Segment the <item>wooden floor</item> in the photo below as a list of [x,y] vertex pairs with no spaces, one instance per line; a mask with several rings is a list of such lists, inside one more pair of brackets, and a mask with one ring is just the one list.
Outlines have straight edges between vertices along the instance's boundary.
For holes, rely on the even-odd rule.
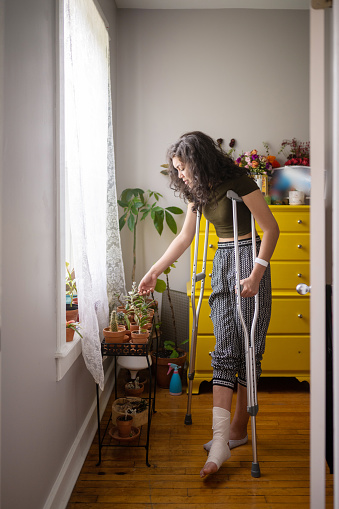
[[[258,454],[262,476],[257,479],[251,478],[252,449],[250,443],[232,451],[232,456],[221,468],[218,473],[203,480],[199,477],[199,471],[207,459],[202,444],[211,438],[211,419],[212,389],[209,383],[203,383],[199,395],[194,395],[192,405],[192,426],[185,426],[184,421],[188,396],[170,396],[168,390],[157,389],[156,410],[152,420],[149,456],[151,467],[145,465],[145,448],[119,447],[104,447],[102,451],[102,464],[96,467],[98,456],[97,436],[90,450],[66,509],[115,509],[119,507],[126,509],[146,508],[163,509],[201,509],[226,507],[230,509],[305,509],[310,507],[309,484],[309,387],[306,381],[301,383],[294,379],[261,378],[258,389],[259,413],[257,417]],[[327,509],[333,506],[332,477],[327,470]],[[102,430],[107,423],[113,399],[113,395],[102,420]],[[121,370],[119,377],[119,387],[126,380],[127,371]],[[236,394],[232,400],[235,405]]]

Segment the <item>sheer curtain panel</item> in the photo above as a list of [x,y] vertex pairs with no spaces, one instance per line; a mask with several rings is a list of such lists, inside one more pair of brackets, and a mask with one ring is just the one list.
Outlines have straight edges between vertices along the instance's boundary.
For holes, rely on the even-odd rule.
[[102,329],[108,325],[109,311],[107,292],[107,269],[106,241],[108,178],[108,161],[114,161],[111,123],[109,112],[111,108],[109,93],[109,37],[104,22],[92,0],[65,0],[65,160],[72,242],[73,246],[74,266],[77,283],[83,356],[85,364],[102,390],[104,385],[104,376],[101,353]]

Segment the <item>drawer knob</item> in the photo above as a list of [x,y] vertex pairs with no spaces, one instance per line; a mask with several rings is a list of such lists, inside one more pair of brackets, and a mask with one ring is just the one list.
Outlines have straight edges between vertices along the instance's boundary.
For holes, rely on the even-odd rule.
[[210,357],[212,355],[212,351],[210,351],[209,354]]
[[297,222],[299,223],[297,224],[302,224],[302,220],[299,219]]
[[303,276],[301,275],[303,274],[299,273],[297,275],[299,278]]
[[209,273],[209,277],[212,277],[212,273]]
[[302,314],[298,314],[298,318],[303,318],[303,315]]
[[297,247],[300,249],[302,248],[302,245],[300,244],[299,243]]
[[209,244],[209,248],[213,248],[213,244]]

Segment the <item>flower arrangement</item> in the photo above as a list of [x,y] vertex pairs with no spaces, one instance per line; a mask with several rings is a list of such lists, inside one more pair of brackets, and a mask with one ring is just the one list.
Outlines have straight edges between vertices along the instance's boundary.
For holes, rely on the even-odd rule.
[[250,174],[265,175],[270,175],[272,168],[272,164],[268,158],[269,157],[275,157],[273,156],[267,156],[258,154],[258,150],[251,150],[253,151],[243,153],[234,161],[238,166],[247,168]]
[[292,138],[292,140],[283,140],[279,153],[284,152],[286,147],[290,147],[289,153],[286,157],[287,159],[284,165],[287,166],[293,165],[294,166],[310,166],[310,142],[299,142],[296,138]]

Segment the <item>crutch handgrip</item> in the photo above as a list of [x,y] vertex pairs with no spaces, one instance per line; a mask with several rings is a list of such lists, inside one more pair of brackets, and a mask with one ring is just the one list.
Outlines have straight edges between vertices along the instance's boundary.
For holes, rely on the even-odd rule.
[[195,276],[195,281],[197,282],[202,280],[206,278],[206,274],[204,273],[200,273]]
[[228,190],[230,191],[227,191],[227,198],[232,199],[238,202],[242,202],[242,198],[236,193],[232,190]]

